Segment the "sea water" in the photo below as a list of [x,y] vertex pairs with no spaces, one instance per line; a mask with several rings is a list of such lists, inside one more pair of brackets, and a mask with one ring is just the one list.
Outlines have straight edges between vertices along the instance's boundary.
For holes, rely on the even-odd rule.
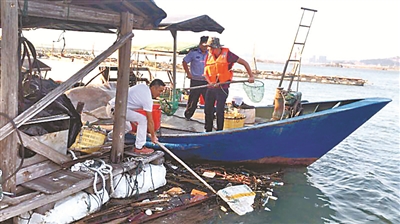
[[[372,97],[382,97],[389,98],[393,100],[374,116],[328,153],[311,165],[305,168],[284,168],[284,186],[274,187],[279,199],[275,202],[266,204],[271,211],[264,211],[254,212],[238,217],[234,214],[214,218],[207,223],[353,223],[400,223],[400,132],[399,81],[400,73],[395,71],[307,66],[302,65],[301,74],[309,74],[352,77],[362,78],[368,81],[364,86],[310,83],[303,82],[299,83],[299,89],[302,93],[302,99],[310,101]],[[279,85],[279,80],[263,80],[266,90],[264,100],[258,104],[272,104],[275,88]],[[283,64],[259,64],[258,70],[283,71]],[[239,84],[232,84],[230,91],[246,95]],[[243,102],[251,104],[250,100],[245,98]],[[296,83],[292,87],[297,88]]]
[[[292,168],[282,168],[284,173],[284,185],[275,187],[275,192],[278,197],[277,201],[268,202],[267,206],[271,211],[254,211],[241,217],[234,213],[220,214],[205,218],[203,223],[358,223],[400,223],[400,154],[399,81],[400,73],[396,71],[309,66],[303,65],[301,69],[301,74],[309,74],[350,77],[366,79],[367,83],[363,86],[311,83],[301,82],[298,86],[295,82],[291,88],[302,92],[302,100],[315,101],[372,97],[379,97],[392,98],[391,102],[343,141],[320,159],[308,167]],[[243,96],[243,100],[246,104],[255,105],[267,105],[272,104],[276,88],[280,80],[262,80],[265,85],[265,94],[263,100],[258,103],[253,103],[246,95],[240,83],[231,85],[229,98],[236,96]],[[83,66],[81,65],[65,67],[55,64],[51,60],[47,61],[55,73],[55,79],[66,80]],[[277,71],[282,72],[284,64],[268,64],[258,63],[258,70]],[[177,87],[189,87],[189,81],[181,74],[177,74]],[[164,80],[169,80],[164,72],[159,71],[153,75]],[[96,74],[98,69],[84,79],[89,80]],[[173,219],[168,219],[173,223]]]

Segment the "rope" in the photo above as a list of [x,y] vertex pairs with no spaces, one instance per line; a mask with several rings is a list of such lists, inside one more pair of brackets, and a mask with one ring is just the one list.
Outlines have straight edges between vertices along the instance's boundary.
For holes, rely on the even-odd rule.
[[[85,172],[88,171],[92,171],[94,174],[93,188],[94,192],[99,199],[101,199],[101,203],[103,203],[104,195],[104,194],[106,190],[106,180],[104,174],[108,174],[109,175],[110,183],[110,188],[111,194],[113,193],[115,188],[114,187],[112,169],[113,169],[111,165],[106,164],[103,160],[99,159],[95,159],[97,160],[86,160],[86,161],[82,163],[78,163],[71,167],[71,172],[77,171],[81,171]],[[98,181],[99,176],[101,178],[102,186],[101,190],[98,190],[96,186]],[[97,164],[100,163],[100,165]],[[74,153],[73,156],[74,158]]]
[[152,167],[150,163],[149,165],[150,169],[150,173],[152,185],[153,188],[151,189],[155,190],[154,179],[153,181]]

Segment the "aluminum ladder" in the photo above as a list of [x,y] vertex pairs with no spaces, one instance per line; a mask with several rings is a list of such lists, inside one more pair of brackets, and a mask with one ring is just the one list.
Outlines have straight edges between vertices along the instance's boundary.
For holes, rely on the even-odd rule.
[[[293,81],[297,73],[299,79],[301,61],[302,55],[308,36],[315,14],[317,10],[301,7],[303,11],[297,31],[295,37],[288,59],[285,64],[278,87],[282,87],[283,82],[285,78],[289,78],[289,84],[287,90],[291,92],[291,88]],[[292,71],[288,71],[288,66],[292,66]]]

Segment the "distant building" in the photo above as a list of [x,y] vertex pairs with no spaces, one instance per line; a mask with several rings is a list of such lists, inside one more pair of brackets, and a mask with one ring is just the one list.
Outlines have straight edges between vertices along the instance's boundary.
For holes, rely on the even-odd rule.
[[327,63],[327,57],[325,56],[319,56],[318,61],[320,63]]
[[311,63],[316,63],[317,61],[316,60],[316,56],[315,55],[313,56],[309,59],[310,64]]
[[310,63],[328,63],[327,56],[319,56],[313,55],[315,56],[312,56],[309,60]]

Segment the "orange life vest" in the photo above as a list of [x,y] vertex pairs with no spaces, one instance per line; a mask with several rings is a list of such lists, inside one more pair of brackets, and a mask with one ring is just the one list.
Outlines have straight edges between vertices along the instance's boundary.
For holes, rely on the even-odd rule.
[[211,82],[215,83],[217,82],[221,83],[229,81],[231,81],[233,77],[233,71],[228,69],[229,64],[228,61],[228,55],[229,49],[227,48],[221,48],[221,52],[217,59],[213,56],[211,52],[207,55],[206,61],[205,68],[204,67],[205,74]]

